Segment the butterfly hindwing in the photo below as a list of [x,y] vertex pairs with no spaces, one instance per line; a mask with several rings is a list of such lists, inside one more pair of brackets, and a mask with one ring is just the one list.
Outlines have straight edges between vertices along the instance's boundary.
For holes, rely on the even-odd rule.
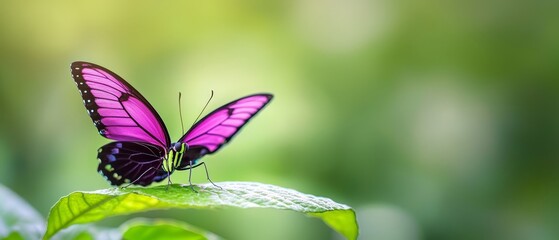
[[165,154],[165,150],[159,146],[140,142],[112,142],[101,147],[98,152],[99,166],[98,171],[110,181],[112,185],[118,186],[123,184],[130,183],[146,186],[155,181],[157,182],[166,178],[169,174],[162,169],[163,159]]
[[221,146],[229,141],[250,119],[269,103],[274,96],[270,94],[254,94],[236,100],[222,106],[209,114],[195,124],[178,142],[188,143],[189,149],[183,160],[187,165],[189,160],[195,160],[206,154],[210,154],[216,152]]
[[170,139],[166,127],[158,114],[148,101],[135,89],[122,78],[109,70],[95,64],[84,62],[75,62],[71,64],[72,75],[82,96],[86,108],[95,125],[98,129],[101,135],[107,138],[119,141],[128,141],[145,142],[166,148],[170,145]]

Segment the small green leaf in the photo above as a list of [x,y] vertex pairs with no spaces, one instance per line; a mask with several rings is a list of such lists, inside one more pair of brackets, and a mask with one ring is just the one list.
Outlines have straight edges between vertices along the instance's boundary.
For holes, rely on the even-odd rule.
[[140,239],[163,240],[172,239],[205,240],[219,240],[220,238],[214,234],[200,229],[179,221],[159,219],[155,220],[145,219],[136,219],[125,224],[121,227],[126,229],[122,235],[122,239]]
[[116,228],[101,227],[90,224],[84,224],[80,225],[73,225],[59,232],[50,239],[55,240],[62,240],[66,239],[79,240],[91,240],[96,239],[111,240],[115,240],[122,239],[122,234],[120,229]]
[[176,208],[195,208],[199,209],[232,207],[243,208],[269,208],[294,211],[303,213],[309,216],[321,218],[332,228],[342,234],[348,239],[357,239],[358,227],[354,212],[349,206],[337,203],[329,199],[301,193],[293,190],[266,184],[246,182],[223,182],[216,184],[222,188],[207,184],[196,186],[198,192],[191,191],[190,187],[176,184],[168,186],[157,186],[149,188],[136,187],[107,189],[90,192],[74,192],[60,199],[52,208],[49,214],[45,238],[49,238],[59,231],[74,224],[98,221],[107,217],[159,209]]
[[40,214],[26,202],[14,193],[4,186],[0,185],[0,198],[2,202],[0,205],[0,239],[39,239],[44,229],[44,220]]
[[[107,240],[130,239],[141,239],[160,240],[172,239],[195,240],[219,240],[220,238],[214,234],[200,229],[183,222],[173,220],[137,218],[126,222],[117,228],[100,227],[92,224],[87,224],[73,225],[60,231],[50,239],[55,240],[69,239],[78,240],[83,240],[102,239]],[[12,238],[15,240],[24,238]]]

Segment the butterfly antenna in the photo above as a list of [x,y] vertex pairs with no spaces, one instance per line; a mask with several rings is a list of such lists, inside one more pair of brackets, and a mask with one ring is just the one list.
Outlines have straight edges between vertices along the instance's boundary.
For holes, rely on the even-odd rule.
[[198,120],[206,108],[213,97],[214,93],[213,89],[212,91],[211,89],[211,94],[208,100],[200,113],[197,117],[195,121],[194,121],[192,125],[194,125]]
[[185,134],[183,120],[182,114],[181,99],[181,92],[179,92],[179,113],[181,125],[182,131],[183,136]]

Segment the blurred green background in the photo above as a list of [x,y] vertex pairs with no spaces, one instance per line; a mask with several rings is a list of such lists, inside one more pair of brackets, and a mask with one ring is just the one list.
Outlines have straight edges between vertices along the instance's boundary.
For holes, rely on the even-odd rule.
[[[181,137],[177,95],[182,92],[186,126],[196,117],[213,89],[216,95],[208,108],[215,108],[235,98],[256,92],[272,92],[277,98],[226,147],[217,154],[205,158],[213,181],[254,181],[273,184],[331,198],[356,208],[361,228],[361,239],[559,239],[559,4],[555,1],[440,1],[334,0],[266,1],[246,0],[210,1],[4,1],[0,2],[0,182],[24,197],[45,216],[58,198],[76,190],[92,190],[110,187],[97,172],[96,149],[109,141],[99,136],[86,113],[70,73],[69,64],[77,60],[91,61],[111,69],[129,81],[151,102],[165,121],[173,140]],[[341,239],[318,220],[307,218],[295,213],[264,210],[227,210],[205,211],[181,210],[146,213],[139,216],[177,218],[230,239]],[[196,183],[207,183],[203,170],[195,169],[193,178]],[[187,183],[188,171],[172,175],[175,182]],[[101,225],[116,226],[128,217],[103,221]]]

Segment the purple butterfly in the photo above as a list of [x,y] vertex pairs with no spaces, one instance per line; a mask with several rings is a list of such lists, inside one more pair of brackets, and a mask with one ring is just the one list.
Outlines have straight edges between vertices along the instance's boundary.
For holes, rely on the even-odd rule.
[[116,141],[102,146],[98,151],[99,166],[98,171],[108,179],[112,185],[119,186],[123,184],[134,184],[146,186],[154,182],[159,182],[170,176],[175,170],[185,170],[193,168],[205,163],[199,161],[204,155],[214,153],[226,143],[258,112],[269,103],[273,96],[269,94],[253,94],[233,101],[218,108],[194,124],[190,130],[175,143],[171,143],[169,134],[162,119],[153,107],[141,94],[122,78],[106,68],[87,62],[74,62],[71,66],[72,75],[77,85],[88,113],[102,136]]

